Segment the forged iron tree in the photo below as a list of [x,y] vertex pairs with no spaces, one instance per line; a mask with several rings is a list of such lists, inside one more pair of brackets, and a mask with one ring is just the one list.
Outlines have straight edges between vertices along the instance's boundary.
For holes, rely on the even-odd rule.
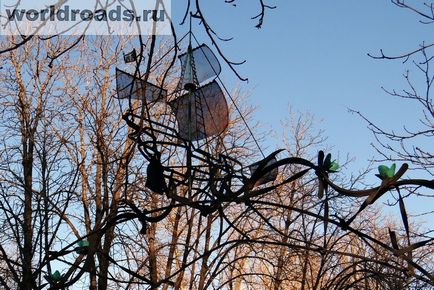
[[[214,47],[199,45],[193,48],[194,36],[191,31],[179,40],[174,27],[172,38],[162,40],[155,36],[144,38],[57,37],[46,39],[28,36],[2,43],[1,100],[3,105],[1,134],[4,144],[1,152],[0,222],[3,230],[0,234],[0,272],[7,276],[0,278],[0,285],[7,289],[63,289],[80,285],[90,289],[243,289],[247,287],[273,289],[376,289],[428,288],[434,284],[431,246],[434,238],[419,231],[409,222],[403,197],[406,188],[434,188],[433,180],[402,179],[408,167],[405,163],[396,171],[395,167],[379,167],[380,186],[361,191],[338,175],[339,165],[328,152],[318,151],[323,142],[321,135],[310,135],[311,119],[292,121],[291,136],[284,140],[288,148],[265,156],[260,147],[261,140],[247,124],[252,109],[238,106],[239,99],[231,95],[219,78],[221,67],[213,49],[240,78],[233,63],[224,56],[218,44],[221,40],[207,21],[200,0],[186,2],[185,24],[189,20],[198,20]],[[391,191],[396,192],[403,225],[380,225],[373,220],[372,204]],[[259,0],[258,28],[263,24],[265,12],[273,7]],[[121,52],[135,45],[140,48],[123,57],[128,64],[121,64]],[[425,66],[431,59],[425,54]],[[237,1],[224,1],[231,6]]]
[[[409,282],[401,270],[406,267],[402,260],[398,259],[392,263],[390,253],[379,248],[372,252],[369,244],[356,234],[344,231],[338,226],[328,226],[325,232],[324,213],[324,204],[316,198],[318,189],[314,176],[309,176],[283,186],[264,196],[251,201],[250,213],[246,218],[251,221],[248,233],[255,232],[249,243],[236,251],[236,262],[231,265],[229,289],[240,289],[244,286],[265,289],[405,289],[386,285],[401,280],[405,281],[402,285]],[[292,118],[285,132],[292,132],[283,143],[290,145],[288,150],[292,156],[315,156],[316,147],[325,145],[320,135],[312,134],[312,122],[309,117],[302,119]],[[381,217],[368,212],[358,218],[354,228],[370,234],[378,240],[388,243],[386,229],[375,222]],[[360,206],[353,200],[329,193],[329,216],[336,212],[347,211],[349,214]],[[286,175],[290,176],[301,170],[295,166],[289,166],[282,169],[280,180]],[[415,258],[429,263],[424,254],[416,254]],[[241,249],[245,252],[243,256]]]
[[[135,255],[136,259],[128,261],[130,269],[134,269],[153,279],[152,283],[158,285],[165,281],[169,281],[161,285],[162,289],[190,289],[207,289],[215,283],[215,279],[226,279],[221,273],[227,258],[223,262],[218,259],[228,256],[234,249],[238,248],[236,240],[239,234],[229,227],[226,221],[216,214],[211,214],[204,218],[199,210],[193,208],[177,207],[165,219],[154,225],[146,222],[145,232],[142,231],[143,242],[136,241],[136,236],[121,235],[124,244],[129,245],[135,244],[140,253]],[[251,147],[248,134],[241,129],[241,121],[233,117],[233,122],[225,132],[214,144],[216,155],[224,147],[236,153],[239,158],[253,158],[254,151]],[[144,189],[144,183],[137,189],[134,184],[129,186],[132,193],[134,202],[141,210],[146,209],[151,212],[167,205],[167,200],[157,193]],[[129,281],[130,288],[136,283],[148,285],[149,284],[135,277],[127,277],[125,281]],[[239,211],[225,207],[225,215],[231,216],[232,211],[238,215]],[[247,108],[243,111],[245,118],[250,119],[251,109]],[[187,195],[188,187],[181,187],[179,195]],[[131,246],[131,255],[133,255],[135,247]],[[183,160],[184,156],[179,156],[179,160]],[[126,283],[118,285],[123,287]]]

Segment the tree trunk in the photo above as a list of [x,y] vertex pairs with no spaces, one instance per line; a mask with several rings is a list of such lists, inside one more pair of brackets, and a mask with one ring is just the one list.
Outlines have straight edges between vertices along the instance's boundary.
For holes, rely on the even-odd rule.
[[33,254],[32,243],[33,238],[32,213],[32,184],[33,152],[34,144],[32,138],[29,136],[23,136],[23,162],[22,162],[24,174],[24,211],[23,234],[24,239],[23,252],[23,274],[20,289],[25,290],[33,289],[32,266],[32,258]]

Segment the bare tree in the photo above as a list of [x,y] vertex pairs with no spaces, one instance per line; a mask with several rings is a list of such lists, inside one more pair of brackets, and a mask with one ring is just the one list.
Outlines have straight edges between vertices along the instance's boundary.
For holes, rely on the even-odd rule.
[[[381,50],[380,55],[373,55],[369,54],[373,59],[401,60],[405,63],[411,62],[415,70],[408,68],[404,74],[406,87],[401,90],[395,89],[384,89],[389,95],[399,98],[406,102],[418,112],[420,117],[411,125],[403,124],[402,130],[398,131],[398,129],[387,130],[375,122],[369,120],[359,112],[356,112],[368,123],[368,127],[372,132],[377,142],[373,145],[382,158],[379,161],[387,160],[405,162],[411,162],[417,168],[424,169],[426,173],[432,175],[433,164],[433,156],[430,148],[426,148],[424,144],[428,144],[434,133],[434,112],[431,88],[433,81],[433,74],[430,68],[433,60],[432,49],[434,44],[422,42],[414,50],[396,55],[392,55],[385,53]],[[434,20],[433,13],[434,3],[430,1],[418,4],[400,0],[401,1],[391,1],[398,7],[409,10],[421,17],[420,22],[424,25],[432,25]]]
[[[246,124],[252,111],[250,107],[237,106],[238,98],[232,104],[230,125],[198,149],[178,136],[175,130],[180,129],[167,102],[148,102],[145,94],[116,102],[115,68],[130,41],[139,47],[139,54],[127,68],[133,81],[149,85],[152,81],[161,91],[177,87],[179,68],[175,64],[180,44],[173,24],[170,40],[152,36],[133,39],[93,37],[38,39],[32,36],[6,40],[3,44],[0,96],[3,105],[1,134],[4,142],[0,152],[1,179],[0,198],[1,243],[0,284],[7,289],[63,289],[80,285],[90,289],[242,289],[247,287],[273,289],[398,289],[408,287],[429,287],[434,285],[431,262],[433,238],[410,223],[402,194],[405,189],[434,188],[433,180],[401,179],[409,167],[405,163],[397,172],[388,168],[379,172],[380,186],[361,190],[337,173],[338,165],[331,155],[319,150],[324,146],[322,135],[311,131],[312,119],[294,118],[286,126],[286,152],[276,151],[268,156],[261,156],[258,134]],[[198,19],[220,56],[241,79],[235,69],[236,64],[225,57],[218,45],[221,40],[208,22],[200,0],[187,2],[184,22]],[[372,205],[382,196],[393,192],[402,217],[402,225],[376,223]],[[273,8],[261,0],[257,27],[262,25],[266,10]],[[427,74],[430,57],[422,50],[426,58],[419,68]],[[191,160],[194,153],[200,155],[193,169]],[[406,95],[423,104],[424,98]],[[225,1],[231,6],[237,1]]]
[[[0,281],[4,288],[32,289],[44,284],[43,274],[51,271],[48,261],[48,251],[62,242],[65,237],[62,231],[62,216],[69,204],[77,183],[77,168],[68,164],[69,159],[64,150],[65,142],[58,142],[58,138],[50,128],[52,124],[60,121],[64,116],[61,109],[57,104],[65,89],[56,82],[63,72],[61,68],[48,67],[44,61],[45,54],[69,44],[65,41],[40,43],[36,42],[12,51],[2,57],[3,69],[1,75],[3,84],[1,88],[2,116],[1,136],[3,143],[1,151],[1,200],[0,198],[3,242],[0,246],[3,263],[2,269],[10,275]],[[62,140],[66,140],[69,136],[61,134]]]

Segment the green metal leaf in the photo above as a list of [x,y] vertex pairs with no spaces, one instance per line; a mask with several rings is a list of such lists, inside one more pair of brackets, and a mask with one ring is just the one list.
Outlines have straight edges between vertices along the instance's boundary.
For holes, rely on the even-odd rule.
[[396,165],[397,164],[393,163],[389,170],[389,173],[388,177],[393,177],[395,175],[396,171]]
[[89,241],[85,240],[82,240],[78,242],[78,246],[81,247],[89,247],[90,245]]
[[324,160],[323,165],[323,167],[326,171],[331,172],[337,172],[339,168],[339,164],[334,159],[332,162],[332,156],[329,152]]
[[325,185],[323,181],[321,180],[319,180],[318,191],[318,198],[321,199],[324,197],[325,187]]
[[58,282],[62,277],[61,273],[59,271],[55,271],[55,272],[51,274],[51,277],[53,281]]
[[323,166],[324,158],[324,153],[321,149],[321,151],[319,151],[318,158],[318,166],[321,167]]
[[329,169],[330,169],[332,163],[331,159],[332,157],[330,153],[328,154],[327,155],[324,161],[324,168],[328,170]]
[[78,247],[74,250],[76,250],[76,253],[81,254],[87,254],[88,250],[88,249],[90,245],[89,241],[85,240],[82,240],[78,242]]
[[330,169],[329,167],[329,171],[333,172],[337,172],[339,168],[339,165],[336,161],[335,159],[331,164]]
[[384,165],[380,165],[378,168],[379,173],[379,177],[382,179],[388,178],[392,178],[395,174],[396,169],[396,165],[394,162],[390,168]]
[[379,175],[384,178],[387,177],[389,167],[388,169],[388,167],[384,165],[380,165],[378,168]]

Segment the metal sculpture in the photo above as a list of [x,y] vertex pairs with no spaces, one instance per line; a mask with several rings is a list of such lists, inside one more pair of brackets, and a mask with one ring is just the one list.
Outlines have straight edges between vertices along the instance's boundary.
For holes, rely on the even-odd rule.
[[[221,152],[214,154],[206,150],[211,138],[218,138],[228,125],[229,116],[226,98],[218,82],[221,67],[217,58],[209,47],[203,44],[193,48],[191,44],[191,31],[190,42],[187,51],[179,56],[181,67],[181,74],[175,90],[169,94],[166,89],[144,81],[120,70],[116,74],[118,98],[140,99],[145,107],[153,106],[157,102],[165,103],[170,109],[169,120],[165,123],[154,120],[150,114],[140,115],[130,108],[122,117],[134,132],[130,136],[137,144],[142,155],[149,161],[146,186],[154,192],[165,195],[175,203],[196,208],[206,215],[219,209],[222,203],[229,202],[241,203],[270,192],[282,185],[300,178],[312,170],[318,178],[318,197],[326,202],[329,187],[341,195],[355,197],[367,197],[359,211],[347,221],[342,220],[341,227],[346,228],[363,209],[374,202],[386,192],[407,185],[413,185],[434,188],[434,182],[426,180],[400,180],[409,166],[405,163],[396,174],[380,175],[382,182],[380,186],[371,189],[356,191],[342,188],[330,181],[329,174],[336,172],[340,166],[329,155],[319,152],[317,165],[303,158],[294,157],[278,159],[278,154],[284,150],[276,151],[259,161],[252,164],[245,165],[233,157]],[[300,165],[306,168],[284,180],[276,181],[279,167],[286,165]],[[164,149],[171,151],[182,151],[185,158],[182,165],[170,165],[170,154],[164,153]],[[187,194],[178,195],[177,187],[187,188]],[[145,220],[153,220],[144,212],[141,216]],[[170,207],[160,216],[164,218],[170,211]],[[385,169],[381,166],[380,173]]]
[[[208,46],[204,44],[192,49],[191,42],[187,51],[179,56],[181,67],[181,75],[175,90],[169,95],[165,89],[139,79],[121,70],[117,70],[116,77],[116,84],[119,99],[140,99],[147,106],[152,106],[157,102],[165,103],[170,108],[169,119],[165,123],[156,121],[148,116],[139,115],[130,109],[122,117],[134,131],[130,136],[137,144],[142,155],[149,161],[146,186],[152,191],[163,194],[179,203],[185,203],[201,210],[205,215],[225,200],[230,200],[255,187],[274,181],[277,176],[278,167],[284,163],[277,163],[276,152],[264,159],[251,165],[245,166],[235,159],[223,153],[213,154],[209,151],[209,143],[211,138],[219,138],[220,134],[229,126],[229,111],[226,98],[217,80],[221,71],[221,67],[216,57]],[[185,159],[182,165],[172,166],[167,158],[163,161],[164,150],[168,148],[172,151],[181,151]],[[176,188],[183,186],[188,187],[188,196],[178,196]]]
[[[363,190],[351,190],[343,188],[333,182],[330,175],[338,171],[339,165],[330,155],[319,151],[317,163],[298,157],[290,157],[280,158],[283,150],[278,150],[256,162],[245,164],[223,150],[213,153],[212,142],[221,138],[229,123],[229,113],[227,95],[223,91],[218,77],[221,71],[221,66],[210,48],[203,44],[193,49],[190,41],[187,51],[179,56],[181,67],[181,74],[175,89],[170,92],[166,89],[120,69],[116,69],[116,80],[117,98],[129,101],[129,108],[122,116],[130,129],[129,138],[133,140],[142,156],[148,161],[146,172],[147,176],[145,186],[151,191],[164,197],[169,201],[167,205],[151,210],[138,206],[133,201],[126,199],[128,210],[108,219],[107,223],[95,232],[97,241],[109,227],[136,219],[142,224],[140,234],[147,235],[148,223],[156,223],[165,219],[175,207],[184,206],[198,210],[204,217],[213,214],[224,216],[225,204],[237,203],[246,205],[268,222],[267,218],[260,215],[255,206],[263,204],[277,206],[260,198],[284,185],[302,178],[310,172],[317,178],[318,198],[322,201],[321,213],[315,216],[324,221],[324,238],[330,223],[357,235],[366,241],[376,243],[406,261],[408,274],[417,269],[428,282],[434,283],[433,275],[412,260],[412,252],[433,242],[433,239],[411,241],[409,225],[404,203],[399,189],[406,186],[415,186],[434,189],[434,180],[402,179],[409,166],[404,163],[396,173],[396,164],[389,167],[381,165],[377,176],[382,180],[379,186]],[[406,246],[398,245],[395,231],[389,230],[391,247],[353,228],[351,224],[364,209],[375,202],[386,193],[395,189],[399,195],[399,206],[408,241]],[[51,253],[49,261],[74,252],[79,255],[76,262],[69,272],[64,275],[57,271],[45,277],[52,289],[62,289],[67,286],[73,285],[88,267],[90,257],[98,251],[92,243],[84,237],[60,251]],[[329,214],[329,205],[331,190],[338,195],[365,199],[359,209],[349,218]],[[111,257],[107,257],[111,263],[116,264],[124,271],[150,285],[151,289],[158,289],[160,285],[121,266]],[[279,179],[279,168],[295,164],[299,171]],[[153,114],[153,108],[159,106],[164,107],[164,112],[158,116]],[[71,280],[72,271],[78,267],[82,263],[80,274]],[[137,56],[128,54],[127,63],[131,63]],[[175,154],[182,157],[176,162],[172,162]],[[226,219],[228,226],[239,230]],[[247,234],[245,243],[252,243]],[[138,102],[138,108],[133,106],[133,102]],[[318,253],[326,248],[317,248]],[[168,280],[159,283],[172,283]],[[218,239],[222,236],[220,231]]]

